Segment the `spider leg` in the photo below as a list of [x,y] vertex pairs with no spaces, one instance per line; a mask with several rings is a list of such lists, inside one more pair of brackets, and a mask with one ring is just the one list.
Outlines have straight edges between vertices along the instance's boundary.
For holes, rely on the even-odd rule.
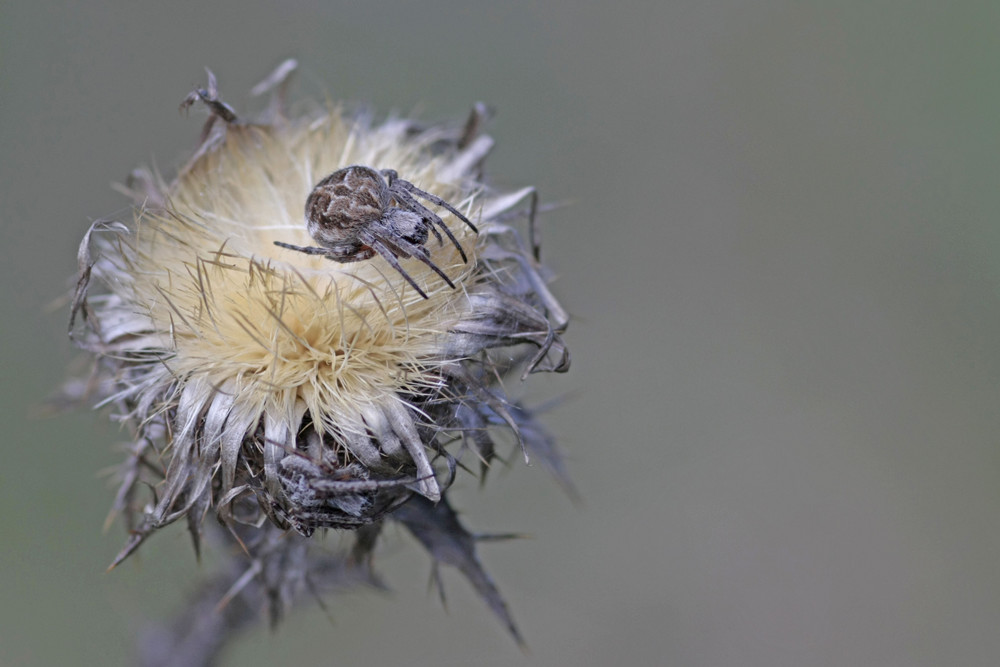
[[455,215],[469,226],[474,232],[478,233],[478,229],[466,216],[461,213],[445,200],[435,195],[418,188],[411,183],[402,179],[397,178],[400,189],[404,189],[410,194],[418,196],[446,209]]
[[322,247],[310,246],[306,247],[298,246],[278,241],[274,241],[274,245],[284,248],[293,250],[311,255],[329,255],[331,249]]
[[393,184],[398,178],[398,174],[395,170],[391,169],[384,169],[380,171],[382,176],[386,179],[387,186],[391,188]]
[[306,247],[298,246],[274,240],[274,244],[280,247],[298,251],[310,255],[324,255],[326,258],[339,263],[349,263],[361,261],[368,259],[374,256],[375,252],[369,248],[362,248],[359,250],[353,250],[345,251],[337,247],[324,247],[310,246]]
[[[434,235],[439,244],[439,247],[443,247],[443,238],[440,233],[431,222],[425,225],[428,230]],[[425,224],[428,221],[424,220]]]
[[428,298],[426,294],[419,288],[413,280],[402,268],[398,263],[397,256],[411,256],[423,262],[436,273],[454,290],[455,286],[452,281],[431,259],[425,248],[411,243],[400,237],[380,234],[380,233],[368,231],[361,235],[360,239],[380,254],[416,288],[423,298]]
[[[451,231],[444,223],[441,218],[421,204],[406,190],[399,189],[393,192],[393,194],[401,204],[424,219],[441,226],[445,233],[458,250],[464,262],[468,261],[465,251]],[[432,223],[429,227],[440,241],[441,237]]]
[[421,289],[413,279],[401,266],[392,250],[380,241],[375,238],[366,243],[375,250],[395,269],[409,282],[422,298],[427,299],[429,298],[425,292]]
[[432,260],[429,254],[424,247],[413,244],[399,237],[387,238],[375,236],[375,240],[382,243],[394,245],[408,255],[416,258],[423,262],[428,266],[436,273],[453,289],[456,287],[451,280]]

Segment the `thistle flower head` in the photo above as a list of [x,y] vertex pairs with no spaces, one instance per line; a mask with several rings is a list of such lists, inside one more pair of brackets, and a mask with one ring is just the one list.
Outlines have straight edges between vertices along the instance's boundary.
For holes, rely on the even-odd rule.
[[[381,122],[326,106],[289,118],[282,105],[288,65],[264,84],[276,93],[266,119],[246,123],[219,97],[213,77],[184,104],[203,103],[211,114],[194,155],[171,182],[143,169],[135,171],[127,187],[136,204],[132,220],[95,222],[82,242],[70,335],[96,358],[91,388],[130,428],[135,438],[115,506],[132,532],[118,563],[160,527],[185,517],[197,545],[204,516],[213,510],[224,524],[293,529],[306,538],[318,528],[355,528],[372,525],[418,496],[425,498],[400,516],[431,516],[468,453],[485,469],[495,456],[494,434],[504,430],[562,476],[561,461],[528,412],[508,399],[499,382],[512,371],[565,370],[569,359],[560,337],[568,319],[548,290],[536,249],[508,224],[520,217],[534,221],[534,190],[498,193],[481,182],[481,165],[493,142],[478,131],[484,108],[478,106],[465,127],[424,127],[398,118]],[[353,164],[412,186],[412,191],[389,188],[380,209],[339,245],[315,246],[303,211],[308,198],[322,179]],[[338,192],[361,197],[348,182]]]

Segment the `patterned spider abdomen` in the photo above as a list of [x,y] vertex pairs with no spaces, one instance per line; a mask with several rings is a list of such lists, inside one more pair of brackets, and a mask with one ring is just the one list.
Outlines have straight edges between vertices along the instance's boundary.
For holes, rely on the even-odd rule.
[[385,180],[379,172],[367,166],[353,165],[336,171],[319,182],[313,189],[306,202],[305,212],[309,234],[319,243],[328,247],[337,247],[357,244],[358,231],[381,219],[390,202],[389,189]]

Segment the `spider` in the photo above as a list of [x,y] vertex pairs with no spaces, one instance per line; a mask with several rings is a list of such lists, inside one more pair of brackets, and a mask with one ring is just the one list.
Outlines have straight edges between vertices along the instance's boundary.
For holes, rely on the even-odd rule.
[[307,229],[319,246],[297,246],[278,241],[274,242],[277,246],[313,255],[323,255],[329,259],[342,263],[362,261],[379,254],[408,281],[425,300],[429,297],[400,265],[397,258],[415,257],[427,265],[451,287],[456,287],[449,278],[431,259],[424,245],[431,232],[443,247],[443,240],[438,226],[458,250],[464,263],[468,260],[465,252],[453,234],[438,215],[417,201],[417,196],[446,209],[478,233],[476,226],[445,200],[420,189],[402,178],[392,169],[376,170],[364,165],[353,165],[335,171],[315,185],[307,199],[305,209]]

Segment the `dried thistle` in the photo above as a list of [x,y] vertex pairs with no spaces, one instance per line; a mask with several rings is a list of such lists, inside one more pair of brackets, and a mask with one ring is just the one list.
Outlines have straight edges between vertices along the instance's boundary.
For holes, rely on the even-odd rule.
[[[219,96],[214,77],[186,98],[182,109],[201,102],[210,114],[195,153],[170,183],[146,169],[134,172],[126,189],[136,203],[132,221],[97,221],[79,246],[80,273],[72,305],[70,335],[95,361],[90,382],[72,384],[75,399],[97,398],[130,428],[133,440],[113,509],[123,517],[131,537],[113,564],[121,562],[157,530],[183,517],[198,550],[206,515],[212,512],[245,549],[246,562],[227,599],[243,593],[267,607],[275,620],[306,586],[345,565],[365,572],[385,518],[400,520],[438,561],[458,566],[520,641],[501,597],[475,558],[474,539],[458,522],[445,499],[450,483],[471,457],[484,477],[505,431],[567,484],[560,457],[530,412],[508,399],[501,382],[513,372],[565,371],[570,359],[560,336],[569,318],[548,290],[533,234],[537,200],[533,188],[498,194],[481,181],[481,169],[493,141],[479,132],[487,110],[478,104],[464,127],[424,126],[395,118],[377,124],[367,117],[322,107],[293,118],[285,112],[285,88],[295,62],[285,63],[253,92],[271,92],[272,103],[261,119],[246,123]],[[319,528],[357,529],[356,547],[333,567],[309,553],[310,537]],[[510,225],[520,217],[528,221],[528,242]]]

